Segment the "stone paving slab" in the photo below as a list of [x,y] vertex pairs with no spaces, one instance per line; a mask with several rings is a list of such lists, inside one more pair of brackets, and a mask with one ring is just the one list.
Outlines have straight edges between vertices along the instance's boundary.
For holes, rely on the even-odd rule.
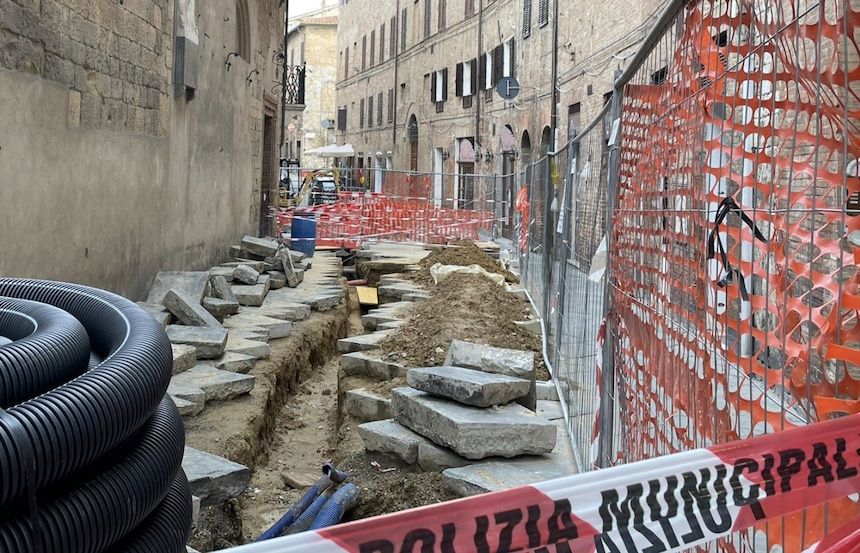
[[[544,382],[536,382],[536,388],[537,400],[542,400],[559,401],[558,389],[553,381],[548,381]],[[569,388],[567,384],[561,381],[560,386],[566,402],[569,401]]]
[[427,293],[426,289],[416,284],[404,282],[400,283],[395,283],[384,286],[379,286],[378,291],[379,297],[383,300],[387,299],[391,300],[400,301],[404,300],[406,295]]
[[277,241],[265,238],[259,238],[247,235],[241,239],[241,245],[244,250],[253,254],[263,256],[271,256],[277,253],[279,249]]
[[205,401],[193,402],[178,396],[173,396],[169,396],[176,406],[181,416],[186,417],[195,416],[201,412],[202,412],[205,406]]
[[224,351],[227,341],[227,330],[221,327],[193,327],[178,325],[169,325],[166,330],[168,337],[172,343],[179,344],[185,344],[195,346],[198,359],[211,359],[219,357]]
[[200,302],[190,297],[184,292],[180,290],[170,289],[165,295],[162,301],[163,305],[169,310],[184,324],[190,326],[206,326],[217,327],[221,325],[218,320],[202,306]]
[[345,407],[348,414],[360,422],[366,422],[387,419],[391,418],[390,399],[368,390],[361,388],[347,391],[345,395]]
[[379,344],[395,332],[394,330],[386,330],[369,334],[350,337],[341,339],[337,341],[338,349],[341,353],[348,353],[352,352],[373,350],[378,348]]
[[474,461],[467,460],[449,449],[438,445],[428,440],[419,443],[418,448],[418,458],[417,462],[420,468],[427,472],[441,472],[449,468],[465,466],[474,463]]
[[235,271],[235,267],[223,266],[212,267],[209,271],[210,278],[210,282],[214,281],[215,277],[219,277],[223,278],[228,282],[233,280]]
[[232,278],[232,272],[229,280],[227,277],[218,275],[210,277],[210,282],[214,296],[225,301],[238,304],[238,301],[235,296],[230,285]]
[[360,376],[372,378],[379,380],[389,380],[400,377],[406,376],[408,369],[400,364],[376,358],[364,352],[354,352],[341,355],[340,366],[347,376]]
[[171,378],[167,392],[175,403],[179,400],[183,400],[191,405],[185,407],[198,413],[204,408],[206,399],[206,392],[194,383],[187,379],[178,378],[182,375],[178,375]]
[[204,298],[202,306],[207,311],[214,317],[219,320],[223,321],[225,317],[238,313],[240,307],[238,302],[232,302],[218,298],[209,297]]
[[163,328],[165,328],[175,320],[174,315],[161,304],[154,304],[146,302],[138,302],[137,305],[152,316],[161,326]]
[[197,358],[196,348],[194,346],[183,344],[171,344],[173,356],[173,375],[178,374],[191,368],[196,364]]
[[258,310],[253,310],[247,309],[226,321],[224,326],[229,329],[238,329],[250,327],[259,327],[268,331],[268,337],[272,339],[282,338],[287,336],[291,333],[293,322],[289,321],[267,316],[258,312]]
[[420,443],[428,441],[426,439],[391,419],[387,419],[358,425],[357,430],[365,445],[367,451],[393,454],[409,464],[416,464],[418,457],[418,448]]
[[252,356],[241,353],[226,351],[220,359],[204,361],[199,364],[209,365],[221,370],[242,374],[246,374],[252,370],[256,364],[256,358]]
[[563,419],[563,414],[560,402],[548,400],[537,400],[537,406],[536,413],[548,420],[558,420]]
[[200,303],[205,295],[209,279],[209,275],[208,271],[198,272],[159,271],[156,276],[147,298],[147,303],[158,304],[162,304],[164,297],[169,290],[173,289],[183,293],[188,297],[196,302]]
[[454,339],[450,347],[445,361],[445,365],[462,367],[500,374],[504,374],[530,380],[534,367],[534,353],[529,351],[498,348]]
[[398,329],[402,327],[406,324],[406,321],[393,321],[389,322],[383,323],[377,326],[377,330],[389,330]]
[[227,341],[225,349],[229,352],[239,353],[251,356],[257,359],[268,359],[271,354],[271,348],[267,343],[248,339],[231,333]]
[[234,269],[242,265],[246,265],[250,267],[259,272],[264,270],[266,266],[266,262],[259,260],[243,259],[239,258],[235,261],[228,262],[221,265],[227,267],[233,267]]
[[506,404],[528,394],[531,386],[530,382],[519,378],[456,367],[444,366],[440,367],[416,368],[409,370],[406,383],[413,388],[436,396],[450,399],[462,404],[483,407]]
[[234,280],[245,284],[252,285],[257,284],[260,274],[257,270],[247,265],[240,265],[234,269]]
[[211,366],[201,364],[171,379],[171,386],[195,386],[204,391],[206,401],[221,400],[228,400],[250,392],[253,389],[256,377],[217,369]]
[[270,284],[270,289],[273,290],[279,289],[287,286],[287,276],[284,272],[271,270],[266,273],[271,277]]
[[279,303],[275,301],[269,301],[274,294],[270,293],[263,305],[256,312],[262,315],[278,319],[294,322],[298,322],[306,319],[310,316],[311,310],[310,305],[299,303]]
[[200,498],[202,507],[216,505],[237,497],[243,493],[250,482],[250,472],[248,468],[232,461],[194,448],[186,447],[182,465],[190,484],[192,494]]
[[258,307],[262,305],[268,291],[268,286],[263,284],[257,284],[253,285],[233,285],[232,290],[239,304],[245,306]]
[[381,324],[393,322],[399,322],[405,320],[405,315],[399,315],[407,311],[401,308],[395,309],[385,307],[385,308],[376,309],[372,310],[366,314],[361,316],[362,325],[365,329],[373,331],[377,329]]
[[397,388],[392,393],[392,410],[395,420],[436,443],[450,448],[463,457],[470,459],[482,459],[493,456],[510,457],[527,454],[543,454],[552,451],[556,443],[556,425],[517,404],[509,404],[488,409],[476,408],[433,396],[411,388]]

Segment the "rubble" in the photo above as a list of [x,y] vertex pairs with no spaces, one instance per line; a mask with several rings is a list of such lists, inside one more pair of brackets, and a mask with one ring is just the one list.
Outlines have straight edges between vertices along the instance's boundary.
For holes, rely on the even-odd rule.
[[182,464],[182,468],[188,478],[192,493],[196,497],[200,498],[202,506],[216,505],[232,498],[238,497],[247,487],[250,480],[250,472],[247,467],[212,454],[186,446]]
[[436,367],[411,369],[407,376],[407,382],[411,387],[431,394],[435,396],[452,399],[462,404],[483,407],[506,404],[528,394],[531,386],[530,382],[519,378],[456,367]]
[[260,277],[260,273],[256,269],[252,268],[247,265],[240,265],[234,269],[234,280],[250,285],[257,284]]
[[348,414],[360,422],[376,421],[391,418],[390,399],[381,396],[371,391],[361,388],[347,391],[345,397],[345,407]]
[[209,272],[193,272],[159,271],[156,276],[147,299],[147,303],[160,305],[168,291],[172,289],[177,291],[194,301],[201,303],[205,295],[209,280]]
[[241,239],[241,246],[244,251],[263,257],[275,255],[278,251],[279,247],[278,243],[274,240],[246,235]]
[[184,324],[190,326],[204,326],[217,327],[221,325],[216,318],[210,313],[198,302],[186,295],[184,292],[171,289],[165,295],[162,301],[165,306]]
[[195,365],[197,360],[197,354],[194,346],[182,344],[171,344],[173,355],[173,374],[175,375],[183,372],[189,369]]
[[176,389],[189,389],[195,386],[204,392],[206,401],[227,400],[248,393],[253,389],[255,382],[255,376],[246,375],[222,370],[206,365],[200,364],[172,378],[170,386]]
[[169,325],[166,330],[168,337],[173,344],[187,344],[195,347],[198,359],[213,359],[219,357],[224,351],[227,341],[227,330],[222,327],[195,327],[176,325]]

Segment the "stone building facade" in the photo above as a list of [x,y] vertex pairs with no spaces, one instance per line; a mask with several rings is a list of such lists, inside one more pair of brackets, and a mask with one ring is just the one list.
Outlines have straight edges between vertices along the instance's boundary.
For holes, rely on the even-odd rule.
[[313,156],[302,155],[304,151],[321,147],[335,142],[335,95],[337,51],[338,6],[330,6],[297,19],[295,27],[291,28],[288,38],[288,54],[292,64],[304,64],[306,69],[305,80],[305,106],[302,115],[291,118],[288,128],[288,157],[299,160],[302,167],[313,169],[322,167],[326,160]]
[[[356,161],[377,185],[386,168],[429,173],[431,196],[441,205],[475,206],[487,199],[509,212],[515,190],[513,179],[501,186],[490,178],[464,178],[458,173],[510,174],[545,152],[550,138],[553,0],[394,0],[382,3],[371,0],[342,1],[338,46],[338,143],[351,143],[360,154]],[[602,108],[617,71],[634,52],[665,3],[660,0],[620,0],[611,4],[598,0],[559,3],[559,75],[558,138],[561,145],[569,134],[588,123]],[[522,89],[513,101],[504,101],[494,90],[496,82],[504,76],[515,76]]]
[[5,245],[0,252],[0,274],[71,280],[108,288],[134,298],[142,294],[157,270],[200,268],[227,257],[229,244],[245,233],[269,232],[271,219],[267,205],[277,178],[278,98],[271,91],[279,70],[276,52],[283,47],[283,8],[277,0],[211,0],[202,5],[194,0],[4,0],[0,5],[0,191],[0,231]]

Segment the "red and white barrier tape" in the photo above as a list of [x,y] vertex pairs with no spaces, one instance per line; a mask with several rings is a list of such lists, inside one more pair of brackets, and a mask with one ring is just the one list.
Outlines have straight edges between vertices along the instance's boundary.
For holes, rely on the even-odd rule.
[[[406,552],[479,553],[525,551],[537,553],[647,553],[683,551],[767,521],[860,491],[860,415],[853,415],[803,428],[657,458],[512,489],[353,522],[322,530],[229,549],[233,553],[395,553]],[[842,528],[806,551],[816,553],[846,553],[860,551],[860,534],[855,527]]]

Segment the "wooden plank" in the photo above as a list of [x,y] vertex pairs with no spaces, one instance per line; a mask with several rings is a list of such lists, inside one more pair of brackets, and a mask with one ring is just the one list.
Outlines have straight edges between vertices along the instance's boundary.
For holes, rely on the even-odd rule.
[[356,289],[358,296],[360,305],[367,305],[376,306],[379,304],[378,297],[377,288],[373,287],[363,286],[357,286]]

